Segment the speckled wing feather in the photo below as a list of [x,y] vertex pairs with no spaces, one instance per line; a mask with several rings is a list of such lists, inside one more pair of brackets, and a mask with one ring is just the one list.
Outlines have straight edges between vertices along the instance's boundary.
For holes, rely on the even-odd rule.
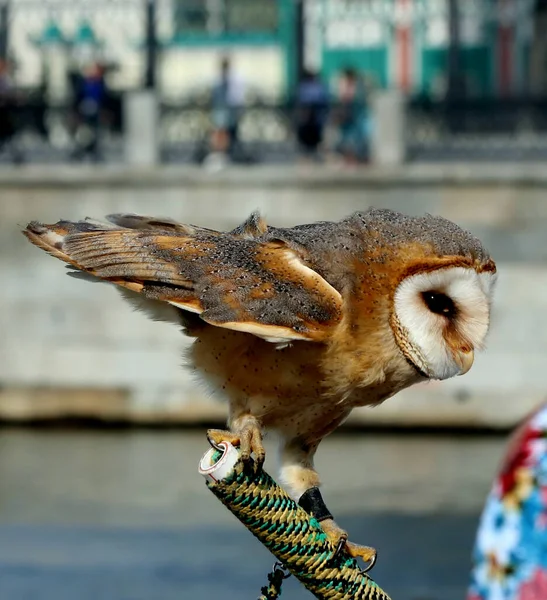
[[135,215],[110,215],[110,225],[91,221],[71,222],[61,221],[53,225],[30,223],[24,233],[34,244],[79,270],[143,295],[148,299],[164,301],[183,310],[199,314],[200,318],[209,324],[250,333],[273,342],[283,342],[292,340],[325,341],[341,318],[342,299],[338,291],[306,264],[305,250],[295,250],[280,240],[260,240],[265,225],[254,217],[232,232],[226,233]]

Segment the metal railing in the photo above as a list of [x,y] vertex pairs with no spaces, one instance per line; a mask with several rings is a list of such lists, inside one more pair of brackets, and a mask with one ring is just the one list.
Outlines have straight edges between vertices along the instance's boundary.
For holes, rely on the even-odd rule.
[[[406,137],[409,161],[450,160],[530,160],[547,158],[547,98],[514,98],[501,101],[492,99],[433,101],[423,98],[414,98],[407,103]],[[16,144],[20,156],[29,161],[62,162],[72,158],[85,130],[73,107],[68,105],[48,106],[40,93],[30,93],[10,109],[11,131],[8,135],[0,129],[0,160],[9,159],[8,145],[12,142]],[[235,159],[242,162],[276,162],[293,160],[297,151],[296,135],[297,107],[291,103],[267,103],[255,102],[241,109],[238,131],[239,144]],[[159,121],[160,154],[163,162],[201,162],[208,152],[210,135],[213,129],[211,107],[205,102],[176,103],[160,102]],[[100,146],[103,161],[123,162],[123,140],[122,95],[113,95],[100,118]],[[327,123],[327,146],[336,136],[336,124],[333,118],[337,107],[333,103]]]
[[407,135],[408,155],[410,160],[455,160],[459,159],[476,160],[530,160],[547,158],[547,98],[520,97],[504,99],[458,99],[439,101],[433,101],[423,98],[417,98],[410,101],[407,106]]
[[[9,131],[0,129],[0,160],[10,159],[9,146],[17,147],[17,156],[26,161],[61,162],[70,160],[75,154],[86,128],[79,118],[74,108],[69,105],[48,106],[42,95],[35,93],[10,107],[8,116],[10,123]],[[269,104],[255,103],[241,109],[238,131],[239,143],[235,158],[242,162],[280,161],[295,154],[294,132],[294,107],[288,104]],[[160,154],[164,162],[200,162],[208,152],[210,134],[213,128],[211,108],[205,103],[172,103],[161,102],[159,108],[159,126]],[[99,145],[101,160],[119,162],[123,160],[123,118],[121,97],[116,95],[101,115],[99,131]]]

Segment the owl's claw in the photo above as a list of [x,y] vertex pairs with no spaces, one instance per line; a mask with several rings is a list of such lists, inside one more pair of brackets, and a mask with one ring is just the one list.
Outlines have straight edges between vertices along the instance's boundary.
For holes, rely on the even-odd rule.
[[368,546],[359,545],[352,542],[346,541],[345,548],[349,555],[355,558],[361,558],[366,563],[365,567],[361,569],[361,573],[364,574],[368,573],[375,565],[377,558],[377,553],[376,549]]
[[[223,451],[224,449],[219,445],[219,441],[217,441],[216,436],[211,435],[215,430],[208,430],[206,435],[208,443],[212,446],[211,447],[218,451]],[[220,441],[224,441],[225,440],[220,440]]]
[[249,462],[251,458],[251,454],[254,454],[255,463],[261,469],[265,459],[265,450],[262,443],[262,434],[259,427],[253,424],[245,427],[238,433],[228,431],[213,429],[208,430],[207,435],[207,439],[212,446],[218,449],[218,444],[223,441],[229,442],[234,446],[240,447],[240,457],[243,462]]
[[334,556],[338,556],[343,550],[346,544],[347,540],[347,536],[341,536],[338,541],[338,542]]
[[371,570],[375,564],[377,557],[377,552],[374,548],[353,543],[348,541],[348,534],[343,530],[331,519],[326,519],[320,523],[329,540],[336,546],[335,557],[344,551],[353,558],[361,558],[366,564],[365,568],[360,571],[364,574]]

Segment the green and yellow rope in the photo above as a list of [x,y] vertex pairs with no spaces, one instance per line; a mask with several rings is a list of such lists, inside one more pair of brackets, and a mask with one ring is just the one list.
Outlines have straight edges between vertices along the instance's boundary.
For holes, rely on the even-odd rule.
[[[319,522],[301,508],[264,470],[256,468],[253,461],[248,466],[239,461],[226,477],[218,481],[208,481],[207,486],[220,500],[275,556],[289,572],[299,579],[302,584],[319,599],[346,600],[390,600],[388,595],[371,579],[361,571],[358,562],[344,553],[336,554],[336,550],[323,531]],[[277,598],[280,592],[283,572],[275,567],[269,578],[269,585],[262,590],[261,600]],[[217,451],[212,458],[214,464],[220,459],[221,453]]]

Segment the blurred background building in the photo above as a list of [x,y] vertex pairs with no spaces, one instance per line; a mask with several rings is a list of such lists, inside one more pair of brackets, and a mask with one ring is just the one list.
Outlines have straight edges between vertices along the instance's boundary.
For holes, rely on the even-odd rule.
[[[343,432],[326,440],[318,457],[329,505],[356,541],[378,546],[380,559],[373,574],[395,600],[462,600],[467,587],[471,549],[478,516],[505,443],[504,433],[544,401],[547,393],[547,236],[547,2],[540,0],[0,0],[0,598],[140,600],[182,598],[239,600],[258,592],[272,559],[224,513],[198,479],[195,466],[204,448],[204,424],[222,424],[227,410],[180,367],[187,340],[170,324],[152,322],[132,311],[111,288],[68,278],[61,264],[32,247],[19,232],[30,219],[50,222],[124,212],[156,215],[223,230],[232,229],[258,207],[276,227],[339,218],[370,206],[445,216],[475,233],[495,257],[500,274],[488,346],[465,377],[410,388],[376,409],[357,409],[348,423],[360,433]],[[290,579],[286,594],[294,599],[308,596]],[[275,454],[269,451],[267,469],[275,473]]]
[[545,112],[547,89],[547,46],[544,35],[547,7],[541,0],[285,0],[98,0],[94,2],[55,0],[1,0],[0,5],[0,54],[9,66],[12,87],[18,91],[17,123],[21,159],[61,160],[74,144],[74,115],[77,74],[94,61],[103,68],[107,93],[101,112],[104,151],[110,160],[122,160],[123,99],[142,88],[153,89],[158,103],[158,158],[170,162],[201,160],[206,153],[212,116],[207,108],[222,56],[230,56],[233,69],[245,84],[239,136],[247,151],[238,153],[239,160],[267,161],[289,156],[295,148],[294,104],[304,71],[314,71],[328,89],[333,106],[339,99],[338,84],[343,69],[356,69],[369,94],[397,90],[403,95],[406,120],[405,146],[408,160],[451,158],[473,152],[479,158],[512,158],[542,156],[547,152]]
[[145,0],[100,0],[94,3],[58,0],[3,0],[2,21],[4,51],[16,62],[15,82],[23,88],[39,87],[45,77],[60,100],[68,95],[59,76],[43,72],[57,63],[52,49],[65,49],[64,56],[70,59],[64,69],[92,58],[112,63],[116,68],[111,77],[113,87],[121,91],[141,86],[146,65],[147,18],[154,18],[159,92],[165,98],[185,98],[207,85],[216,72],[218,52],[230,49],[243,75],[252,80],[258,96],[280,99],[292,92],[301,67],[317,69],[323,78],[331,82],[339,70],[351,64],[363,70],[378,87],[398,87],[407,95],[444,96],[455,77],[467,96],[504,96],[544,92],[543,38],[540,34],[545,5],[539,0],[474,0],[459,3],[452,0],[161,0],[149,3]]

